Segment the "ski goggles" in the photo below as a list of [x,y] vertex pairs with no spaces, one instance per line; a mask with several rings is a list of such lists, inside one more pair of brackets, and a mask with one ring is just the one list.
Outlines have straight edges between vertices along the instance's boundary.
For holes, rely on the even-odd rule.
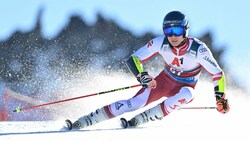
[[165,35],[170,37],[171,36],[175,35],[176,36],[180,36],[184,34],[185,32],[185,30],[183,26],[171,26],[173,27],[168,27],[163,29]]

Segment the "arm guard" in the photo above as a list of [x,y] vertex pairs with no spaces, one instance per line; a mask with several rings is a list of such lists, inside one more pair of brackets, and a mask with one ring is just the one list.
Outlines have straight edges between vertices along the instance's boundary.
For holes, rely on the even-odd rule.
[[225,87],[226,87],[224,74],[222,71],[222,76],[221,77],[217,82],[216,86],[214,87],[214,91],[217,92],[221,93],[225,93]]
[[143,68],[142,64],[139,59],[135,56],[131,56],[127,61],[127,63],[126,63],[128,67],[134,76],[137,77],[139,73],[143,72]]

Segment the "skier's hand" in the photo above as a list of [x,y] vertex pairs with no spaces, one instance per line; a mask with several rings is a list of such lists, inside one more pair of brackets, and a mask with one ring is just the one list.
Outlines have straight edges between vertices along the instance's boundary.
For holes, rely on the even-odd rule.
[[217,110],[221,113],[223,114],[227,113],[230,109],[229,102],[228,104],[228,99],[225,99],[225,95],[226,94],[217,92],[215,94],[216,100]]
[[157,85],[156,81],[153,77],[148,74],[148,72],[142,72],[137,76],[137,80],[141,83],[144,88],[146,88],[155,89]]

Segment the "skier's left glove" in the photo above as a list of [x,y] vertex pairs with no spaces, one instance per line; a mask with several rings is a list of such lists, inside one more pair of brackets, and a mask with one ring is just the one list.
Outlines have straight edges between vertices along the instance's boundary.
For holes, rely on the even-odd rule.
[[224,114],[228,112],[229,112],[230,108],[228,101],[228,99],[225,99],[225,93],[217,92],[215,92],[216,101],[217,109],[220,113]]
[[155,89],[157,85],[156,81],[153,77],[148,74],[148,72],[142,72],[137,76],[137,80],[141,83],[144,88],[146,88]]

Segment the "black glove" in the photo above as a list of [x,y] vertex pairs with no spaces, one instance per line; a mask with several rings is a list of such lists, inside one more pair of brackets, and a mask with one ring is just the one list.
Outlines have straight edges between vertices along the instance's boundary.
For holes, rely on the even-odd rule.
[[157,83],[156,82],[153,77],[148,74],[148,72],[141,72],[137,78],[137,80],[141,83],[144,88],[152,88],[152,89],[156,88]]
[[217,92],[215,92],[216,101],[217,109],[219,112],[224,114],[228,112],[230,109],[230,107],[227,99],[225,99],[225,93]]

